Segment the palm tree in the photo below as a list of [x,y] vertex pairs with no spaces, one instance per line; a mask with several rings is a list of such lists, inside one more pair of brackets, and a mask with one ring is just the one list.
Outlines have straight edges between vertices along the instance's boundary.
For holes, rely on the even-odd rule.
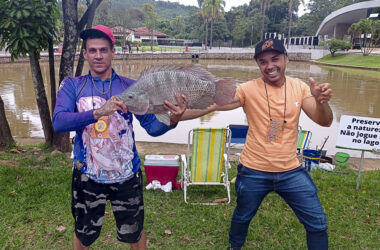
[[202,8],[202,3],[203,5],[204,0],[197,0],[199,8]]
[[[202,5],[202,9],[207,21],[209,21],[211,26],[210,39],[210,49],[212,49],[213,37],[213,29],[214,21],[216,20],[223,14],[225,5],[225,1],[223,0],[205,0]],[[207,30],[207,25],[206,28]]]
[[288,27],[288,31],[287,48],[289,47],[291,31],[292,20],[293,10],[294,12],[294,7],[299,5],[300,3],[304,4],[304,0],[286,0],[288,3],[289,22]]

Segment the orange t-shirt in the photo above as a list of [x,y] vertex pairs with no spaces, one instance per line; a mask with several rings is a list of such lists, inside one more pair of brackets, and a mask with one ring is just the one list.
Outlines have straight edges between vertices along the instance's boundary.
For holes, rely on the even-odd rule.
[[281,142],[267,140],[270,120],[269,114],[268,103],[269,102],[271,117],[282,122],[284,120],[285,94],[285,84],[279,88],[266,84],[268,95],[268,99],[265,90],[264,82],[261,78],[249,81],[238,86],[237,91],[237,95],[247,117],[249,128],[246,141],[240,157],[240,162],[245,166],[257,170],[269,172],[284,172],[299,167],[300,163],[296,156],[296,149],[298,130],[298,124],[302,103],[304,99],[311,96],[310,87],[299,79],[296,78],[286,77],[286,107],[284,128]]

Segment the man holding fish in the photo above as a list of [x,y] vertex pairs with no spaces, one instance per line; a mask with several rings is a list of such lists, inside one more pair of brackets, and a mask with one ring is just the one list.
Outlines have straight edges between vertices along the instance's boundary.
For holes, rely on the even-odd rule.
[[[80,36],[84,41],[84,57],[88,62],[90,70],[88,75],[65,79],[61,84],[57,96],[57,101],[53,117],[53,125],[56,132],[76,131],[74,146],[72,193],[72,212],[75,222],[74,249],[87,249],[99,237],[104,217],[106,200],[110,200],[117,225],[117,237],[120,241],[129,243],[132,249],[146,249],[146,240],[143,228],[144,212],[142,178],[139,159],[135,144],[135,138],[132,125],[133,116],[127,109],[126,105],[115,97],[134,84],[134,80],[118,75],[112,68],[111,64],[115,51],[114,47],[115,39],[110,28],[100,25],[81,32]],[[175,127],[186,109],[188,98],[182,95],[176,94],[172,99],[178,104],[166,101],[161,106],[161,112],[171,112],[166,124],[158,121],[155,115],[142,113],[134,116],[151,136],[159,136]]]
[[205,110],[186,110],[181,120],[192,119],[216,110],[231,110],[242,106],[247,116],[249,127],[246,141],[239,160],[237,179],[235,184],[237,196],[237,205],[233,214],[229,234],[230,249],[241,249],[245,241],[250,223],[265,196],[272,191],[277,192],[289,205],[305,228],[308,249],[328,249],[327,220],[317,195],[317,189],[306,170],[301,167],[296,155],[296,150],[298,126],[301,109],[317,124],[328,127],[332,123],[333,115],[328,102],[333,94],[329,83],[316,84],[313,78],[309,78],[310,86],[298,79],[289,77],[285,75],[286,66],[289,61],[283,42],[270,38],[259,43],[255,49],[255,59],[262,74],[261,78],[252,80],[242,84],[237,88],[236,95],[231,103],[223,106],[214,105]]

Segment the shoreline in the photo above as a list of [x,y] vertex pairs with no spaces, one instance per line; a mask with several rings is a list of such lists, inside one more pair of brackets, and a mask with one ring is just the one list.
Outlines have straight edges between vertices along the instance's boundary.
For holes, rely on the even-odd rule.
[[[151,142],[137,141],[136,146],[139,153],[144,155],[151,154],[172,154],[177,155],[186,154],[187,150],[187,144],[183,144],[160,142]],[[380,159],[368,158],[364,158],[363,166],[362,170],[367,171],[380,170]],[[40,144],[45,142],[44,138],[14,138],[18,146],[33,145]],[[360,165],[360,158],[354,157],[349,157],[348,168],[355,170],[358,170]],[[239,157],[235,154],[241,152],[241,148],[231,148],[231,152],[230,157],[232,161],[237,161]]]
[[[338,67],[347,68],[358,69],[365,70],[380,71],[380,68],[369,67],[359,66],[348,65],[336,64],[328,63],[324,62],[320,62],[316,60],[310,60],[309,62],[314,64],[327,66]],[[380,60],[380,55],[379,58]]]

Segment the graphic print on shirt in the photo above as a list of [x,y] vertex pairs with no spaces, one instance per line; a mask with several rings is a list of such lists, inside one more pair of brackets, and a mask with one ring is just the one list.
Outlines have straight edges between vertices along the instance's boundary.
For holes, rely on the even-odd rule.
[[[82,140],[86,153],[87,175],[99,177],[99,174],[106,175],[105,178],[109,180],[121,175],[128,176],[133,174],[132,171],[133,167],[132,160],[134,156],[133,149],[132,124],[116,112],[109,116],[108,125],[108,138],[97,138],[91,136],[94,125],[93,124],[87,125],[82,134]],[[96,96],[90,96],[86,97],[81,97],[76,105],[79,112],[83,112],[95,109],[102,107],[106,103],[106,99]]]

